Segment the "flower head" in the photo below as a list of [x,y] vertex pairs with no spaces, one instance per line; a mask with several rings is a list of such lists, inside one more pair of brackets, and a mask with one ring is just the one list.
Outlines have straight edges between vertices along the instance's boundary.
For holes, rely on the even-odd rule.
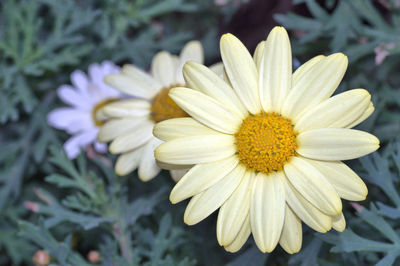
[[[172,88],[186,86],[182,73],[182,67],[186,61],[192,60],[203,63],[203,50],[199,41],[191,41],[184,47],[179,57],[163,51],[154,56],[151,66],[151,75],[132,65],[125,65],[120,73],[107,76],[105,80],[108,84],[123,92],[133,96],[134,98],[122,100],[109,104],[102,109],[101,115],[108,120],[101,128],[98,137],[99,141],[106,142],[111,141],[109,149],[111,153],[121,154],[117,160],[115,168],[116,174],[125,175],[138,168],[139,178],[144,181],[150,180],[158,174],[160,170],[154,157],[153,151],[162,141],[152,135],[154,123],[168,119],[189,116],[167,95]],[[179,179],[189,166],[179,167],[171,172],[174,179]]]
[[67,85],[63,85],[59,87],[57,92],[60,99],[70,106],[56,109],[50,112],[47,118],[50,125],[58,129],[64,130],[73,136],[64,144],[64,148],[69,158],[75,158],[79,153],[81,148],[85,148],[88,145],[93,143],[96,151],[103,153],[106,151],[106,145],[96,141],[96,137],[98,132],[99,127],[102,123],[97,116],[97,112],[108,103],[121,98],[122,94],[118,91],[110,87],[103,82],[103,78],[107,75],[119,72],[119,68],[111,62],[105,61],[100,64],[93,64],[89,66],[89,76],[79,70],[74,71],[71,75],[71,81],[73,86]]
[[259,44],[253,58],[241,42],[231,34],[222,35],[220,45],[223,62],[228,78],[227,83],[202,65],[194,62],[188,62],[183,69],[188,88],[173,88],[168,95],[191,117],[166,120],[157,124],[153,134],[166,142],[155,149],[155,157],[163,163],[179,165],[194,165],[175,186],[170,195],[171,202],[176,203],[192,197],[185,211],[184,222],[190,225],[198,223],[219,208],[217,227],[218,242],[228,251],[234,252],[240,249],[251,233],[261,252],[272,252],[278,243],[289,253],[299,252],[302,242],[302,222],[317,231],[324,233],[333,228],[339,231],[344,230],[345,220],[342,211],[341,198],[355,201],[364,200],[368,192],[365,184],[350,168],[340,161],[361,157],[376,150],[379,146],[379,140],[374,136],[362,131],[350,129],[367,118],[374,110],[369,93],[363,89],[355,89],[331,97],[344,75],[347,65],[347,57],[340,53],[327,56],[318,56],[305,63],[292,74],[292,63],[290,43],[286,30],[279,26],[271,31],[266,41]]

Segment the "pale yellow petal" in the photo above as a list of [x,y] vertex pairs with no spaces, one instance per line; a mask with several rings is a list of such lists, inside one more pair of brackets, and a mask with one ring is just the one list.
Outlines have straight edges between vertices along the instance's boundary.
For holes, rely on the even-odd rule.
[[352,128],[363,122],[365,120],[373,113],[375,109],[373,104],[374,103],[370,102],[368,107],[360,117],[348,125],[346,125],[346,128]]
[[335,189],[341,198],[352,201],[360,201],[365,199],[368,193],[368,190],[365,184],[360,177],[345,164],[339,161],[320,161],[309,159],[307,161],[310,163],[320,171]]
[[251,233],[250,221],[249,214],[248,214],[239,232],[233,242],[226,246],[224,246],[225,250],[232,253],[239,251],[246,242],[249,237]]
[[175,81],[176,65],[175,67],[174,61],[170,53],[169,53],[165,51],[161,51],[154,56],[151,66],[151,69],[152,75],[156,80],[160,82],[162,86],[167,87],[171,86]]
[[225,69],[233,88],[249,112],[253,114],[258,114],[261,110],[261,106],[259,98],[258,85],[258,73],[253,59],[244,45],[232,34],[225,34],[221,37],[220,44],[221,57],[224,63]]
[[173,140],[180,137],[200,135],[217,134],[221,134],[221,133],[210,128],[204,125],[189,117],[183,118],[177,118],[165,120],[156,124],[154,128],[153,133],[156,137],[165,141]]
[[300,218],[294,213],[288,205],[286,205],[285,210],[285,218],[281,236],[279,242],[281,246],[287,253],[292,254],[297,253],[301,249],[302,243],[302,227]]
[[290,118],[295,122],[297,121],[301,114],[301,113],[327,99],[332,95],[338,86],[342,79],[346,70],[348,62],[347,57],[341,53],[337,53],[320,60],[312,66],[310,70],[305,73],[293,86],[284,102],[281,110],[283,115]]
[[218,182],[233,170],[237,165],[239,161],[236,156],[231,156],[231,157],[221,160],[209,163],[198,164],[194,166],[188,171],[174,187],[171,192],[170,197],[170,201],[174,204],[193,196],[207,189],[212,186]]
[[218,241],[221,246],[227,246],[234,241],[239,233],[246,218],[249,214],[251,191],[252,185],[255,175],[253,171],[247,171],[244,176],[240,184],[229,198],[221,207],[219,211],[217,223],[217,237]]
[[245,167],[238,165],[238,166],[217,183],[206,190],[198,194],[191,199],[185,211],[184,216],[184,222],[189,225],[193,225],[201,221],[207,217],[221,206],[231,195],[235,190],[240,183],[245,173]]
[[251,203],[250,208],[250,218],[251,230],[257,246],[262,252],[272,252],[275,248],[279,240],[283,228],[285,209],[285,192],[283,183],[284,175],[282,171],[270,173],[268,176],[263,173],[258,173],[253,183]]
[[220,62],[216,63],[208,67],[211,71],[215,73],[216,75],[222,79],[224,79],[224,67],[223,62]]
[[138,147],[145,143],[153,137],[152,132],[153,127],[153,123],[149,121],[145,121],[137,127],[135,131],[124,134],[116,137],[111,143],[109,147],[109,151],[114,154],[123,153],[129,151]]
[[211,128],[219,131],[223,133],[234,134],[240,126],[242,121],[239,116],[232,112],[223,105],[212,98],[198,91],[191,89],[178,87],[170,90],[169,95],[180,107],[192,117]]
[[162,143],[162,141],[154,137],[153,137],[144,145],[143,152],[138,170],[138,176],[142,181],[146,182],[154,178],[161,170],[157,165],[154,156],[154,150],[158,145]]
[[128,152],[120,155],[117,160],[115,166],[115,171],[117,175],[121,176],[126,175],[130,173],[136,169],[139,165],[141,157],[143,153],[143,146]]
[[261,69],[260,68],[260,64],[262,56],[264,52],[265,45],[265,41],[261,41],[257,46],[255,50],[253,55],[253,59],[256,65],[257,70]]
[[319,55],[312,58],[298,67],[292,76],[292,86],[294,86],[303,76],[306,73],[318,62],[322,59],[326,57],[322,55]]
[[198,41],[191,41],[185,45],[180,54],[179,61],[180,61],[176,74],[176,79],[177,83],[184,84],[185,80],[184,81],[182,70],[185,63],[189,61],[194,61],[199,63],[203,63],[204,59],[204,55],[202,46],[200,42]]
[[116,119],[112,119],[108,121],[100,127],[100,129],[97,138],[100,142],[108,142],[120,136],[124,135],[133,131],[135,131],[144,124],[147,123],[148,118],[147,117],[144,117],[140,118],[130,118]]
[[137,117],[148,116],[150,113],[151,104],[149,101],[138,99],[126,99],[113,102],[105,106],[101,109],[104,114],[109,117],[116,118],[133,117]]
[[280,112],[282,105],[288,94],[291,88],[292,74],[292,59],[290,42],[286,30],[282,27],[277,26],[272,29],[266,41],[263,55],[260,63],[259,80],[259,91],[262,108],[266,112]]
[[295,128],[294,129],[299,132],[320,128],[341,128],[345,127],[354,121],[363,114],[366,109],[367,109],[370,102],[371,96],[365,89],[354,89],[334,96],[311,108],[304,112],[296,123]]
[[343,232],[346,226],[346,222],[343,213],[341,213],[338,215],[333,217],[332,220],[332,226],[335,230],[339,232]]
[[324,233],[331,229],[332,225],[332,221],[331,216],[326,215],[318,209],[301,195],[293,186],[285,176],[284,180],[286,195],[286,200],[288,204],[296,215],[306,224],[313,229],[319,232]]
[[123,74],[110,74],[104,78],[105,83],[106,83],[112,87],[124,93],[137,97],[141,98],[150,99],[157,93],[157,88],[149,90],[147,86],[142,84],[145,82],[139,79],[136,80],[127,75]]
[[160,82],[144,71],[135,66],[130,64],[125,64],[122,68],[121,72],[132,79],[133,80],[141,87],[147,90],[155,92],[159,90],[162,86]]
[[236,151],[234,143],[234,137],[230,135],[218,134],[220,135],[207,135],[183,137],[169,141],[160,145],[155,151],[155,155],[156,159],[162,162],[172,164],[194,164],[211,162],[232,156]]
[[161,162],[156,159],[156,162],[159,168],[167,170],[179,170],[188,169],[192,167],[192,165],[186,165],[176,164],[172,164]]
[[373,152],[379,148],[379,140],[373,135],[366,132],[352,129],[332,128],[326,128],[322,129],[316,129],[303,132],[298,135],[297,139],[299,147],[295,151],[307,158],[321,160],[346,160],[358,158]]
[[331,216],[339,214],[342,210],[342,205],[341,200],[335,189],[332,186],[326,179],[323,174],[319,172],[316,168],[304,159],[297,157],[293,157],[289,163],[284,166],[284,171],[290,182],[296,189],[300,193],[309,201],[323,212]]
[[192,89],[197,90],[211,97],[223,105],[229,110],[235,113],[239,118],[243,119],[249,114],[231,87],[215,73],[206,67],[198,63],[189,61],[185,65],[183,71],[187,86]]

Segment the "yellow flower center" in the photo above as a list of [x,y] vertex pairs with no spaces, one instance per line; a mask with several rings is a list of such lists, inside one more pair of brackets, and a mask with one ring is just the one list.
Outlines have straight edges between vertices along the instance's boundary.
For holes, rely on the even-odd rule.
[[160,122],[168,119],[184,117],[190,116],[186,112],[181,109],[169,96],[168,94],[170,90],[175,87],[185,87],[178,84],[172,86],[168,88],[164,88],[154,97],[151,108],[151,115],[152,119],[156,122]]
[[98,120],[96,114],[98,110],[99,110],[108,104],[112,102],[118,101],[120,99],[116,98],[111,98],[100,102],[96,105],[95,106],[92,110],[91,116],[92,114],[92,119],[95,125],[99,127],[103,125],[104,121]]
[[237,154],[241,163],[246,166],[247,169],[268,174],[274,171],[278,171],[282,170],[285,163],[289,161],[291,157],[295,155],[295,151],[297,147],[296,138],[297,134],[294,130],[290,119],[284,117],[277,113],[262,113],[255,115],[250,115],[244,119],[240,128],[235,134]]

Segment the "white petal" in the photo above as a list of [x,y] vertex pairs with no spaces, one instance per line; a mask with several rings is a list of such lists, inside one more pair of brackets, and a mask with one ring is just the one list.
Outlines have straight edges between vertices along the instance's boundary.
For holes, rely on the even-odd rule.
[[348,125],[346,125],[346,128],[351,128],[356,126],[368,118],[374,111],[374,106],[372,102],[370,102],[368,107],[360,117]]
[[319,161],[310,159],[306,160],[319,170],[336,190],[340,197],[352,201],[360,201],[365,199],[368,193],[368,190],[365,184],[360,177],[345,164],[341,162],[337,161]]
[[156,124],[154,128],[153,133],[157,138],[167,141],[186,136],[204,135],[213,134],[221,134],[221,133],[210,128],[204,125],[189,117],[183,118],[177,118],[165,120]]
[[106,153],[108,149],[108,148],[107,144],[103,143],[102,143],[95,141],[94,143],[94,147],[96,151],[96,152],[101,153]]
[[297,157],[293,157],[290,162],[285,165],[284,168],[285,173],[292,185],[309,201],[323,212],[332,216],[336,215],[342,211],[342,205],[341,200],[335,189],[332,186],[318,170],[304,159]]
[[224,79],[224,67],[223,62],[220,62],[216,63],[208,67],[211,71],[215,73],[216,75],[222,79]]
[[60,129],[66,130],[68,133],[73,134],[86,129],[90,129],[94,127],[91,116],[91,113],[89,112],[73,108],[59,108],[50,112],[47,117],[47,123],[51,126]]
[[329,128],[325,129],[316,129],[300,133],[297,137],[297,139],[299,146],[295,151],[308,158],[320,160],[346,160],[358,158],[373,152],[379,148],[379,140],[374,136],[366,132],[352,129],[344,129]]
[[285,177],[285,182],[286,200],[288,204],[297,216],[305,223],[310,227],[318,232],[325,233],[332,228],[332,221],[331,217],[325,214],[318,209],[301,195]]
[[155,93],[162,87],[162,84],[150,75],[142,70],[133,65],[128,64],[124,65],[121,72],[133,80],[135,80],[135,83],[142,88],[148,91]]
[[162,141],[154,137],[152,137],[145,145],[143,149],[143,153],[141,159],[138,171],[138,176],[141,180],[145,182],[150,180],[156,176],[161,170],[157,165],[154,156],[154,150],[158,145],[162,143]]
[[151,67],[152,76],[160,82],[164,87],[168,87],[175,83],[175,73],[176,69],[175,65],[171,56],[168,52],[164,51],[161,51],[154,56]]
[[216,184],[204,191],[198,194],[191,199],[185,211],[184,216],[184,222],[189,225],[193,225],[201,221],[207,217],[222,205],[231,195],[235,190],[240,183],[245,173],[245,167],[239,165]]
[[158,91],[154,90],[149,90],[147,87],[143,86],[144,81],[143,81],[139,79],[134,79],[127,75],[123,74],[112,74],[105,77],[104,80],[107,84],[120,91],[136,97],[148,99],[152,98],[156,93]]
[[162,162],[173,164],[194,164],[211,162],[229,157],[236,152],[236,148],[234,144],[234,137],[230,135],[218,134],[220,135],[207,135],[183,137],[169,141],[160,145],[155,151],[155,155],[156,159]]
[[241,249],[242,247],[246,242],[251,233],[250,220],[249,214],[248,214],[243,224],[242,225],[240,230],[233,242],[229,244],[230,245],[224,247],[226,251],[234,253]]
[[80,70],[76,70],[71,74],[70,78],[73,85],[76,88],[82,93],[87,96],[87,90],[89,82],[88,78],[86,74]]
[[237,115],[243,120],[248,114],[246,109],[241,102],[231,87],[223,80],[216,74],[206,67],[200,64],[193,62],[187,62],[184,67],[183,72],[187,85],[192,89],[197,90],[211,97],[223,105],[229,110]]
[[190,60],[191,61],[197,62],[199,63],[203,63],[204,59],[203,49],[201,43],[198,41],[192,41],[188,43],[187,43],[180,53],[179,61],[180,61],[176,74],[176,81],[181,84],[184,84],[185,80],[183,79],[182,70],[184,64]]
[[242,121],[237,115],[231,112],[224,106],[212,98],[200,92],[186,88],[174,88],[170,90],[169,95],[181,108],[191,116],[200,122],[214,129],[224,133],[232,134],[238,131]]
[[152,132],[153,127],[153,123],[148,121],[144,121],[141,125],[137,127],[135,131],[131,132],[121,135],[117,136],[111,143],[109,147],[109,151],[114,154],[123,153],[129,151],[138,147],[145,143],[153,137]]
[[301,249],[302,243],[302,228],[301,221],[288,205],[286,205],[285,210],[285,218],[281,236],[279,242],[281,246],[287,253],[292,254],[297,253]]
[[126,99],[113,102],[108,104],[101,109],[104,114],[109,117],[117,118],[132,117],[140,117],[149,115],[150,113],[151,104],[148,101],[139,99]]
[[249,214],[250,202],[251,194],[251,190],[255,175],[253,171],[247,171],[244,176],[240,184],[225,203],[221,207],[219,211],[217,223],[217,237],[218,241],[221,246],[227,246],[231,244],[235,239],[239,233],[245,221]]
[[346,226],[346,222],[343,213],[340,213],[340,214],[334,217],[333,216],[332,222],[332,226],[335,230],[339,232],[343,232]]
[[281,110],[283,115],[290,118],[296,123],[301,114],[301,113],[308,109],[329,98],[337,88],[343,77],[347,67],[348,61],[346,56],[340,53],[337,53],[320,60],[312,66],[310,70],[305,73],[293,86],[284,102]]
[[233,88],[249,112],[253,114],[257,114],[261,111],[261,107],[258,90],[258,73],[254,61],[246,48],[236,37],[231,34],[225,34],[221,37],[220,46],[221,56],[224,63],[225,69]]
[[126,153],[121,154],[118,158],[115,165],[115,171],[117,175],[121,176],[126,175],[130,173],[136,169],[139,165],[143,152],[143,146],[133,150]]
[[94,142],[96,138],[97,130],[91,130],[89,131],[83,132],[73,136],[64,143],[64,148],[67,154],[68,158],[73,159],[80,153],[81,149],[85,148],[89,144]]
[[57,90],[58,97],[65,103],[76,107],[80,109],[90,111],[92,108],[94,104],[94,99],[87,98],[85,94],[80,93],[72,87],[68,85],[61,85]]
[[283,228],[285,208],[285,192],[283,182],[284,176],[283,172],[276,172],[268,174],[268,176],[262,173],[258,173],[253,184],[250,211],[250,221],[252,233],[257,246],[262,252],[272,252],[275,248],[279,240]]
[[306,73],[318,62],[322,59],[326,57],[322,55],[318,55],[309,60],[296,69],[292,76],[292,86],[296,86],[295,85],[303,76]]
[[170,196],[170,201],[174,204],[200,193],[201,192],[217,183],[234,169],[237,165],[239,161],[236,156],[232,156],[225,159],[210,163],[198,164],[189,170],[175,186],[172,190]]
[[265,44],[266,43],[265,41],[261,41],[257,46],[255,50],[253,55],[253,59],[256,65],[257,70],[261,69],[260,68],[260,64],[262,56],[264,52]]
[[270,111],[280,112],[281,107],[291,88],[292,70],[292,61],[290,41],[286,30],[282,27],[274,27],[268,36],[266,41],[263,55],[260,63],[259,82],[259,90],[261,103],[262,107],[265,112],[272,112]]
[[370,102],[371,96],[365,89],[354,89],[334,96],[311,108],[302,114],[295,126],[295,131],[301,132],[318,128],[342,128],[347,126],[361,116],[368,107]]
[[172,179],[176,182],[180,181],[185,174],[191,169],[189,168],[187,169],[180,169],[170,170],[170,174]]
[[101,126],[97,138],[100,142],[108,142],[118,137],[126,134],[130,132],[135,131],[144,124],[149,122],[146,116],[141,118],[134,118],[130,119],[126,118],[122,119],[111,119]]

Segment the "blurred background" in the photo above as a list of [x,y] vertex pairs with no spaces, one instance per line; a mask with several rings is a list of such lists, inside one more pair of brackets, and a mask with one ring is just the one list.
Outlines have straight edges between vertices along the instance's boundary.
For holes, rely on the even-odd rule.
[[[399,265],[400,247],[400,141],[400,0],[283,0],[279,1],[249,0],[87,0],[83,1],[73,0],[0,0],[0,265],[279,265]],[[64,105],[57,99],[56,90],[61,84],[70,84],[70,73],[77,69],[86,72],[90,64],[108,59],[121,66],[130,62],[148,71],[153,54],[163,49],[177,54],[187,41],[200,40],[203,45],[207,65],[220,61],[219,40],[221,34],[229,32],[237,36],[252,53],[274,25],[283,25],[288,29],[292,44],[294,68],[317,54],[345,53],[349,58],[349,68],[337,92],[360,87],[369,90],[376,108],[374,114],[359,127],[377,136],[382,142],[380,150],[372,155],[348,163],[366,181],[369,191],[368,200],[358,203],[345,202],[343,206],[348,228],[342,233],[332,231],[326,234],[317,233],[304,226],[303,248],[298,254],[288,255],[280,247],[270,254],[260,253],[251,238],[238,253],[230,254],[217,244],[215,232],[217,214],[213,215],[195,226],[186,226],[183,222],[183,214],[187,201],[173,206],[168,199],[169,193],[174,184],[166,170],[149,183],[140,182],[136,172],[124,177],[117,177],[113,171],[114,156],[95,154],[89,146],[76,160],[70,161],[62,151],[62,145],[69,135],[46,125],[47,112]]]

